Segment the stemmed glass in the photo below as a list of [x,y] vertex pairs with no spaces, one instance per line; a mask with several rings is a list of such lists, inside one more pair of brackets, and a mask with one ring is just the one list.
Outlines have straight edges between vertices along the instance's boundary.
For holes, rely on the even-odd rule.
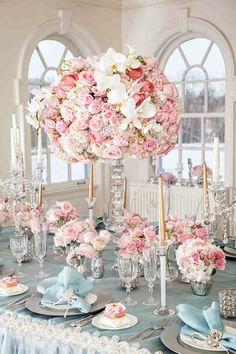
[[21,265],[23,258],[26,254],[28,249],[28,236],[20,235],[22,236],[18,236],[12,237],[10,239],[10,248],[13,255],[16,259],[18,264],[17,278],[22,278],[26,275],[21,271]]
[[47,244],[47,231],[43,230],[34,233],[34,240],[35,250],[35,254],[39,262],[39,273],[34,275],[35,277],[40,278],[44,278],[48,276],[48,274],[44,272],[43,267],[44,262],[44,258],[46,254]]
[[126,289],[127,295],[126,299],[123,300],[122,303],[127,306],[129,306],[137,304],[137,302],[131,298],[130,294],[131,288],[131,282],[137,277],[138,273],[138,258],[130,257],[129,258],[123,257],[118,257],[118,269],[120,278],[124,281]]
[[106,230],[107,229],[108,229],[111,223],[111,219],[110,212],[111,207],[109,203],[108,205],[105,206],[103,216],[103,222]]
[[144,274],[145,278],[148,283],[149,296],[147,300],[143,302],[144,305],[149,306],[157,305],[158,303],[157,299],[153,298],[154,283],[157,276],[157,250],[155,245],[154,245],[149,248],[145,250],[144,250],[143,254]]

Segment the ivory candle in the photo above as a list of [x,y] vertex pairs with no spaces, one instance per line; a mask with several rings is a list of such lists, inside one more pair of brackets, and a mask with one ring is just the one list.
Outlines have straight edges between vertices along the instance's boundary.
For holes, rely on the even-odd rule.
[[208,177],[207,167],[206,163],[204,163],[203,168],[203,195],[204,209],[204,211],[206,207],[208,202],[208,181],[207,177]]
[[93,177],[94,179],[93,172],[93,163],[90,164],[89,175],[89,200],[93,199],[93,183],[94,185]]
[[38,205],[41,206],[42,205],[43,189],[42,184],[40,184],[38,188]]
[[123,194],[122,205],[123,209],[126,209],[126,205],[127,193],[127,179],[125,176],[124,181],[124,187]]
[[213,184],[218,185],[219,183],[219,178],[220,160],[219,143],[219,139],[218,137],[214,137],[213,148],[213,174],[212,178]]
[[161,177],[158,178],[159,194],[159,236],[160,244],[162,247],[165,243],[165,223],[164,210],[164,206],[163,189],[163,181]]
[[42,162],[42,131],[40,127],[38,130],[38,151],[37,160],[38,164],[41,164]]
[[16,165],[16,151],[15,140],[15,136],[13,127],[12,126],[10,131],[11,143],[11,161],[12,167],[15,167]]

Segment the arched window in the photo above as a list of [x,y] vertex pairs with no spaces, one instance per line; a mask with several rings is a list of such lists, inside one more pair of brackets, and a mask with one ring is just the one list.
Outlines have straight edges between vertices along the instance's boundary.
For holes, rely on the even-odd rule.
[[183,178],[187,178],[188,172],[187,159],[191,157],[193,165],[200,164],[205,161],[212,169],[212,160],[213,140],[214,136],[218,136],[220,140],[220,173],[224,179],[224,169],[225,157],[224,153],[225,131],[225,63],[221,52],[217,44],[209,39],[200,37],[187,40],[178,45],[169,56],[166,62],[164,71],[170,81],[174,82],[178,89],[183,105],[183,114],[181,114],[181,126],[178,139],[178,143],[173,151],[161,159],[160,163],[162,168],[166,170],[173,170],[173,161],[178,161],[179,166],[183,165]]
[[[51,36],[39,42],[32,55],[29,66],[28,75],[28,82],[29,98],[31,98],[31,93],[32,89],[37,88],[47,87],[58,78],[57,71],[63,61],[79,55],[79,52],[75,45],[67,39],[60,36]],[[86,174],[86,169],[85,165],[81,163],[73,164],[69,164],[57,158],[50,150],[49,145],[49,141],[46,134],[43,132],[43,153],[44,175],[44,179],[47,184],[60,183],[69,183],[75,181],[84,181]],[[37,138],[35,129],[31,128],[31,159],[32,171],[34,171],[37,163]]]

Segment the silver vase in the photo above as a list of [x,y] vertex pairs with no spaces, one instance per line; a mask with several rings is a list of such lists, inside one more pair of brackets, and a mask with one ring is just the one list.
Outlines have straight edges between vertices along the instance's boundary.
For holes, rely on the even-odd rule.
[[102,251],[98,251],[96,257],[93,258],[91,262],[91,266],[92,276],[94,279],[99,279],[103,277],[104,273],[104,261],[102,257]]
[[195,295],[201,296],[205,296],[210,292],[212,285],[212,281],[210,280],[206,282],[202,282],[190,281],[190,285],[192,290]]

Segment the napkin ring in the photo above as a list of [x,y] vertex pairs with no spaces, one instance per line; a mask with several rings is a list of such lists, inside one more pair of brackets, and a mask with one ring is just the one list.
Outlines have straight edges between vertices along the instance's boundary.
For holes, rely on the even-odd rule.
[[212,347],[219,347],[220,345],[220,341],[222,337],[223,333],[218,330],[215,329],[211,330],[211,331],[207,337],[207,344],[211,346]]

